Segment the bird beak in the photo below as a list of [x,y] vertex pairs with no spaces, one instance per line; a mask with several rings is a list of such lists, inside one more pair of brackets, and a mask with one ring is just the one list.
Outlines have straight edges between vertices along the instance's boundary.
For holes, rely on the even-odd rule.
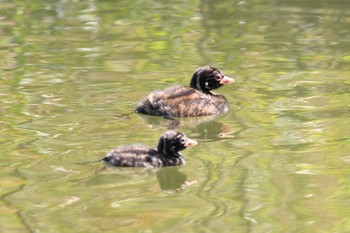
[[197,145],[199,143],[197,141],[187,138],[187,139],[184,145],[186,147]]
[[224,85],[235,82],[236,81],[232,78],[225,76],[220,80],[220,84],[223,85]]

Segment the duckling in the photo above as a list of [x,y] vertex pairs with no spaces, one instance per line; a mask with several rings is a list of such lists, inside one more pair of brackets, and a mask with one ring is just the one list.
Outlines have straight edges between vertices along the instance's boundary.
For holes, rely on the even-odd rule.
[[220,70],[212,66],[205,66],[196,70],[191,80],[189,87],[177,85],[163,90],[154,91],[147,95],[144,99],[140,101],[136,108],[135,112],[149,115],[162,116],[166,118],[216,115],[228,112],[228,104],[226,98],[222,95],[212,93],[211,90],[219,88],[224,85],[235,82],[235,79],[224,76]]
[[179,151],[183,150],[190,146],[196,145],[198,142],[189,138],[184,134],[180,132],[170,130],[167,131],[160,137],[157,149],[152,149],[145,145],[137,144],[119,147],[111,150],[102,160],[108,164],[113,166],[134,167],[138,167],[157,168],[165,166],[175,166],[184,165],[185,161],[183,155]]

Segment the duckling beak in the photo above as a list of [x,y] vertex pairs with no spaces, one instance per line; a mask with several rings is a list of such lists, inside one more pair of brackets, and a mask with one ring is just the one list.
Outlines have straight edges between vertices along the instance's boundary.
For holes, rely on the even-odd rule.
[[224,85],[235,82],[236,81],[232,78],[225,76],[220,80],[220,84],[223,85]]
[[187,139],[184,145],[186,147],[197,145],[199,143],[197,141],[187,138]]

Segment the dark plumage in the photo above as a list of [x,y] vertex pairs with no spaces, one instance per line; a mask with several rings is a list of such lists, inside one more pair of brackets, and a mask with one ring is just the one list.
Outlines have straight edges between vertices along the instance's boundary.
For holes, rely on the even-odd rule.
[[234,82],[234,79],[228,77],[223,75],[220,70],[212,66],[206,66],[198,69],[194,73],[189,87],[183,86],[175,86],[162,90],[154,91],[149,94],[137,105],[136,112],[151,115],[161,116],[169,118],[172,117],[179,117],[202,116],[222,114],[228,111],[228,104],[226,99],[224,96],[212,93],[211,90],[219,88],[226,84]]
[[134,167],[145,167],[154,168],[166,166],[176,166],[180,165],[185,164],[184,156],[178,151],[184,150],[186,147],[197,144],[197,142],[191,139],[187,138],[185,134],[179,132],[173,131],[167,131],[160,137],[157,149],[152,149],[147,146],[138,144],[119,147],[112,150],[101,160],[113,166]]

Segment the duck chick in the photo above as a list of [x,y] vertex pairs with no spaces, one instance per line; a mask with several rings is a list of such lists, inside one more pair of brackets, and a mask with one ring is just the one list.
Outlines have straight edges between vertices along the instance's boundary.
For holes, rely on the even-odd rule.
[[141,167],[156,168],[166,166],[177,166],[185,164],[185,161],[183,156],[179,151],[183,150],[190,146],[198,144],[196,141],[189,138],[184,134],[180,132],[170,130],[166,132],[160,137],[157,149],[153,149],[145,145],[136,144],[119,147],[112,150],[101,160],[112,166],[133,167]]
[[211,90],[219,88],[224,85],[235,82],[235,80],[226,76],[224,76],[220,70],[212,66],[206,66],[198,69],[194,73],[189,86],[175,86],[162,90],[155,91],[150,93],[142,100],[138,104],[135,111],[139,113],[158,116],[162,116],[166,118],[177,117],[205,116],[222,114],[228,112],[228,103],[226,99],[223,95],[212,93]]

